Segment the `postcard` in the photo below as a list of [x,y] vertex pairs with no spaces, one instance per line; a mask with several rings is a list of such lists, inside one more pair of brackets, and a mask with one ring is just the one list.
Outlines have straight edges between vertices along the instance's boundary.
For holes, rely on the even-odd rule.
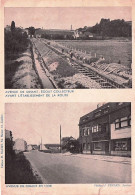
[[133,126],[135,125],[134,109],[135,109],[134,81],[135,41],[135,18],[134,14],[135,6],[135,0],[129,0],[125,1],[119,0],[102,0],[98,1],[90,0],[77,1],[73,0],[38,0],[19,1],[15,0],[1,0],[1,10],[0,20],[1,27],[0,36],[1,45],[0,50],[1,63],[0,80],[1,85],[0,90],[0,168],[1,172],[0,176],[1,190],[1,195],[27,195],[31,194],[38,195],[101,195],[126,194],[133,195],[135,192],[135,178],[134,174],[135,166],[135,135]]

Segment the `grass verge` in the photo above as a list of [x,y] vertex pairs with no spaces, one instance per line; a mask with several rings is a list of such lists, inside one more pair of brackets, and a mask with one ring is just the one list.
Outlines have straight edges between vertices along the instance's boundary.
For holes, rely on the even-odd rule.
[[6,155],[5,170],[5,183],[8,184],[40,184],[43,182],[36,176],[38,175],[34,175],[29,161],[26,159],[23,153],[18,153],[20,154],[13,154],[12,156],[10,155]]

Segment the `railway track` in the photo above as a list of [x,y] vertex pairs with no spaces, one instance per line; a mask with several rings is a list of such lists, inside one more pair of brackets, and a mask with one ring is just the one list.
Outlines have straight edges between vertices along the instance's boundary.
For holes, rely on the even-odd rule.
[[81,73],[86,76],[90,77],[91,79],[96,81],[101,87],[101,88],[108,89],[121,88],[125,88],[125,86],[117,83],[117,82],[114,81],[110,79],[104,75],[101,74],[92,67],[86,67],[85,64],[81,63],[81,62],[70,57],[68,53],[63,53],[59,50],[48,44],[47,43],[46,41],[42,39],[42,40],[40,38],[36,40],[41,41],[42,41],[47,47],[53,51],[61,57],[67,60],[69,60],[69,63],[77,70],[78,70],[79,73]]

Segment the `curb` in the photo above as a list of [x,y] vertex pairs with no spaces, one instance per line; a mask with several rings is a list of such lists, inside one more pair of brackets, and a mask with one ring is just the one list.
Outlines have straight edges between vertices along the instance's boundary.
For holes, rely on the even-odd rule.
[[84,156],[79,156],[75,155],[77,156],[71,154],[71,156],[70,154],[66,155],[63,154],[63,156],[69,156],[75,157],[88,159],[97,160],[109,162],[118,163],[131,165],[131,162],[118,161],[105,159],[101,159],[99,158],[100,159],[96,158],[88,158]]

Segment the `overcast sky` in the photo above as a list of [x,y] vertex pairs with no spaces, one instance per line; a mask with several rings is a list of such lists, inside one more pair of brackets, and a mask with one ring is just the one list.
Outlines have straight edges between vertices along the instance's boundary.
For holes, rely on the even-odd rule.
[[88,26],[92,26],[100,22],[101,18],[110,18],[111,20],[116,19],[123,19],[127,21],[131,21],[132,20],[131,15],[131,7],[93,7],[67,8],[28,8],[24,7],[26,8],[5,8],[5,26],[10,25],[12,21],[15,21],[17,27],[21,26],[24,28],[28,27],[33,26],[36,28],[56,29],[70,29],[72,24],[73,29],[76,29],[80,27]]
[[62,137],[69,136],[73,136],[74,138],[78,138],[79,134],[79,128],[78,126],[80,117],[92,111],[97,108],[97,103],[7,103],[5,107],[5,127],[7,130],[11,130],[13,135],[14,140],[17,138],[22,138],[27,141],[28,144],[39,144],[42,135],[43,144],[52,143],[59,143],[60,123],[61,125],[62,133]]

